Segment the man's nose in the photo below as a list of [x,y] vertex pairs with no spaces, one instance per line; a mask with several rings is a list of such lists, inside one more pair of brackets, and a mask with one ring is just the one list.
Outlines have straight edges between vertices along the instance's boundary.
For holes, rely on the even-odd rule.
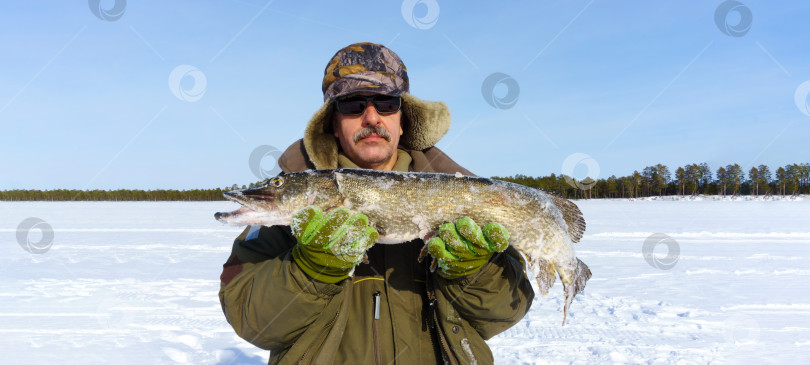
[[365,110],[363,116],[363,125],[379,125],[381,122],[381,118],[379,114],[374,106],[372,102],[368,102]]

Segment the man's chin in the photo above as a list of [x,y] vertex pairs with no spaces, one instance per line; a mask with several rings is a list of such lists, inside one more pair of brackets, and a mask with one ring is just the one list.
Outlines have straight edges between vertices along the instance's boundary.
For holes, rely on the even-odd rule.
[[355,157],[351,160],[358,160],[354,162],[359,166],[367,166],[380,164],[385,162],[390,159],[394,152],[389,150],[385,150],[378,148],[364,149],[357,150]]
[[354,162],[358,164],[358,166],[369,166],[381,164],[387,161],[389,159],[385,156],[361,156],[360,155],[359,160]]

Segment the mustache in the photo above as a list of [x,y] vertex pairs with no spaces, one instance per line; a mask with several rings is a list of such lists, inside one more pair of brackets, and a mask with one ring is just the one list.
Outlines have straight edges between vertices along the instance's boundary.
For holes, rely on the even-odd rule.
[[370,126],[364,128],[354,134],[353,138],[355,145],[360,140],[369,136],[372,134],[376,134],[381,137],[390,142],[391,140],[391,135],[386,129],[381,126]]

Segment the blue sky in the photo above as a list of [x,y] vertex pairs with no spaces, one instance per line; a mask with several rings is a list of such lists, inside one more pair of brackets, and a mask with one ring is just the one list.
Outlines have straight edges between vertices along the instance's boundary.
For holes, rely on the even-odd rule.
[[[562,172],[568,156],[591,156],[568,172],[580,177],[599,169],[598,178],[626,175],[659,162],[674,168],[689,163],[707,162],[713,170],[727,164],[778,166],[810,161],[810,116],[803,114],[794,100],[798,86],[810,79],[810,3],[802,1],[741,1],[753,16],[749,31],[737,37],[724,34],[715,22],[715,12],[722,1],[612,1],[600,0],[484,2],[382,1],[333,2],[327,1],[129,1],[119,19],[102,20],[91,11],[93,1],[3,2],[0,14],[0,189],[209,188],[258,181],[248,165],[252,150],[264,145],[283,149],[301,136],[306,122],[323,101],[320,87],[324,66],[337,49],[357,41],[385,43],[401,56],[409,71],[412,93],[420,98],[447,102],[454,124],[438,146],[464,166],[482,176],[525,174],[536,176]],[[510,76],[519,86],[518,100],[511,108],[491,107],[482,94],[482,82],[494,72]],[[169,87],[169,75],[180,65],[194,66],[205,78],[204,95],[192,102],[176,97]],[[195,87],[193,77],[184,77],[175,90]],[[732,10],[725,19],[733,26],[740,22],[741,13]],[[494,87],[495,99],[511,91],[503,82]],[[116,1],[96,1],[98,10],[111,10]],[[263,168],[272,169],[272,159],[264,159]]]

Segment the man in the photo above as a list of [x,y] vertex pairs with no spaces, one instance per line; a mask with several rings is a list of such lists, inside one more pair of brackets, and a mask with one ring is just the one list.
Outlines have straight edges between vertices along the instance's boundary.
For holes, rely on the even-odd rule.
[[[430,254],[439,261],[436,273],[429,270],[429,260],[420,263],[417,259],[424,244],[422,240],[392,245],[375,244],[378,233],[363,214],[354,214],[343,208],[324,213],[314,206],[301,209],[290,226],[250,227],[235,240],[232,253],[223,269],[220,298],[224,313],[238,335],[257,346],[271,351],[270,363],[371,363],[434,364],[442,362],[487,364],[495,362],[485,341],[517,323],[528,311],[534,295],[526,276],[523,259],[508,244],[508,232],[495,222],[481,228],[466,217],[439,227],[437,236],[429,241]],[[326,67],[322,88],[325,102],[307,124],[304,138],[291,145],[277,161],[285,173],[310,169],[361,168],[381,170],[457,173],[472,175],[433,145],[449,130],[450,118],[445,103],[423,101],[409,94],[407,71],[397,55],[382,45],[360,42],[339,50]],[[360,262],[365,252],[368,262]]]

